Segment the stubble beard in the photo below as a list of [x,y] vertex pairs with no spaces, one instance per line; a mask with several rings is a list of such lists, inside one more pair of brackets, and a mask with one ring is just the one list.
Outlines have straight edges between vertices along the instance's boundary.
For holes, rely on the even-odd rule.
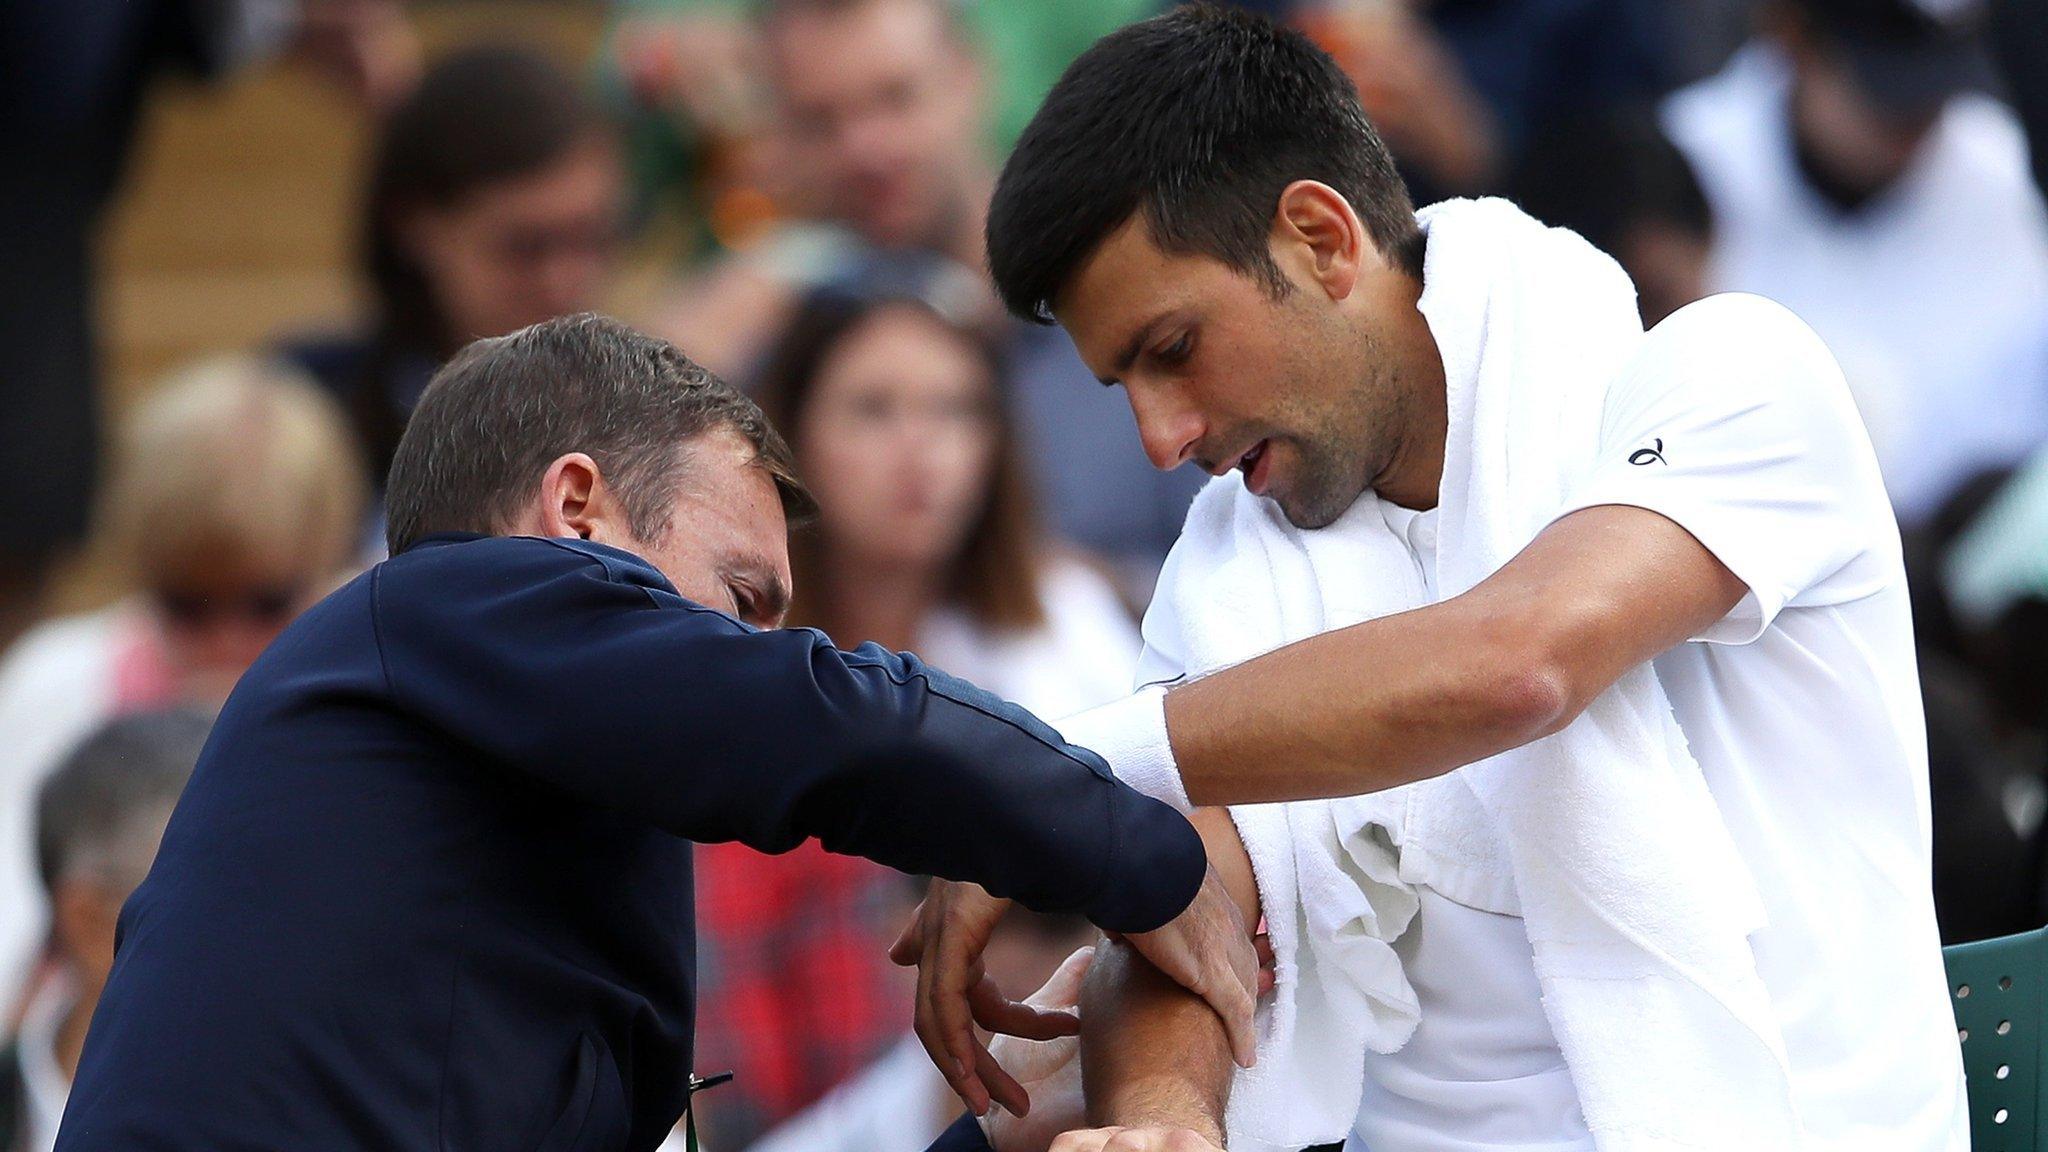
[[1283,438],[1295,446],[1299,471],[1291,490],[1278,496],[1282,513],[1291,525],[1304,531],[1326,527],[1342,517],[1393,461],[1408,407],[1398,370],[1379,342],[1367,334],[1361,334],[1360,361],[1367,369],[1352,376],[1351,386],[1334,392],[1335,397],[1323,411],[1301,411],[1293,422],[1298,431]]

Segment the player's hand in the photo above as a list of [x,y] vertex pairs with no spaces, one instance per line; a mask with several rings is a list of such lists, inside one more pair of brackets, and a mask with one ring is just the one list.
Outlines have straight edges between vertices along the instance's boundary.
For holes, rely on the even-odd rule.
[[[1006,1036],[996,1036],[989,1047],[996,1062],[1025,1088],[1033,1103],[1028,1117],[1016,1117],[1004,1108],[992,1108],[980,1122],[994,1152],[1045,1152],[1055,1137],[1086,1122],[1081,1076],[1080,1040],[1070,1035],[1039,1043]],[[1096,951],[1091,946],[1075,951],[1027,1002],[1037,1007],[1070,1012],[1078,1007],[1082,984]]]
[[1223,1152],[1221,1145],[1194,1131],[1182,1128],[1154,1127],[1133,1128],[1111,1127],[1068,1132],[1057,1138],[1050,1147],[1050,1152]]
[[1078,1018],[1073,1012],[1010,1000],[983,970],[982,956],[995,927],[1011,904],[974,884],[934,879],[920,908],[889,951],[895,964],[919,967],[914,1031],[949,1085],[976,1116],[985,1116],[993,1101],[1018,1117],[1028,1114],[1031,1104],[1027,1090],[993,1058],[974,1033],[975,1023],[991,1032],[1034,1040],[1048,1040],[1078,1033]]
[[1164,974],[1208,1002],[1223,1021],[1236,1064],[1249,1069],[1255,1061],[1254,1007],[1260,988],[1260,964],[1244,925],[1244,917],[1212,866],[1194,900],[1180,915],[1158,930],[1122,937]]

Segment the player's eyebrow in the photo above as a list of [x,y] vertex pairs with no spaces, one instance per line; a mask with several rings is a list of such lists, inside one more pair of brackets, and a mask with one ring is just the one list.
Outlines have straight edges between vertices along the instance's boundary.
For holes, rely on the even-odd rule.
[[1142,325],[1119,352],[1112,366],[1112,376],[1097,378],[1106,386],[1115,386],[1136,360],[1144,345],[1169,316],[1162,312]]

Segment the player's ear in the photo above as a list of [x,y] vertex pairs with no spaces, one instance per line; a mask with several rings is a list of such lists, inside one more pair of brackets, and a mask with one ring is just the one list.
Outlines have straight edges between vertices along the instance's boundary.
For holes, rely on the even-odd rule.
[[1279,198],[1270,233],[1271,250],[1283,273],[1298,285],[1315,284],[1332,300],[1345,300],[1356,286],[1363,269],[1362,264],[1376,253],[1358,217],[1342,194],[1315,180],[1298,180],[1285,187]]

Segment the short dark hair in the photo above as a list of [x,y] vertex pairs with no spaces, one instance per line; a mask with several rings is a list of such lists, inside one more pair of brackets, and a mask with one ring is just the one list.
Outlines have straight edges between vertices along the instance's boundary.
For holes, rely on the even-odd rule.
[[1007,307],[1021,317],[1049,323],[1052,301],[1107,236],[1141,211],[1157,244],[1169,252],[1208,255],[1284,294],[1287,283],[1271,257],[1268,238],[1279,195],[1293,180],[1318,179],[1346,197],[1377,246],[1419,276],[1422,242],[1411,199],[1387,149],[1364,115],[1353,84],[1334,61],[1300,34],[1247,12],[1194,4],[1126,27],[1103,38],[1070,64],[1022,135],[999,178],[986,228],[989,266]]
[[795,475],[788,448],[753,401],[664,341],[595,314],[579,314],[536,324],[506,336],[482,339],[467,346],[436,374],[421,397],[395,454],[387,489],[387,545],[394,556],[432,532],[499,532],[557,457],[579,451],[591,456],[622,503],[634,533],[649,544],[665,536],[689,440],[721,428],[737,432],[755,451],[754,464],[769,472],[792,524],[808,518],[814,505]]
[[152,860],[163,820],[175,805],[207,739],[212,723],[206,716],[185,710],[131,714],[103,724],[72,750],[42,786],[36,801],[36,849],[39,872],[46,889],[53,890],[67,875],[89,867],[110,881],[137,881]]

